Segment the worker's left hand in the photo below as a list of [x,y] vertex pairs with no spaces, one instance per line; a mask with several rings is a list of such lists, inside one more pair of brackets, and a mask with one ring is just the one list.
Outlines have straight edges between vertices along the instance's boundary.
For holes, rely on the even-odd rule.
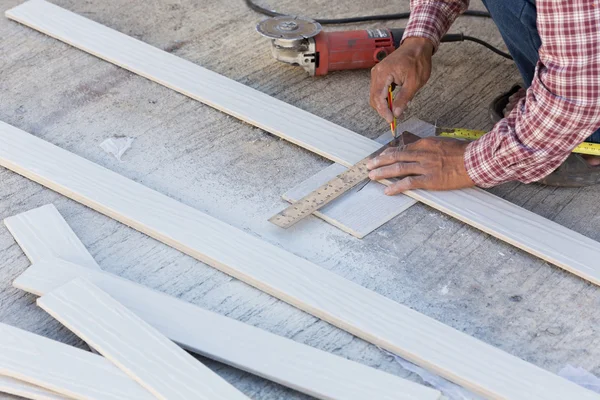
[[403,178],[385,189],[385,195],[394,195],[409,190],[416,189],[439,190],[449,190],[465,188],[475,186],[467,173],[464,163],[464,155],[468,142],[447,138],[433,137],[419,140],[406,146],[392,147],[387,149],[377,157],[369,161],[367,166],[371,171],[368,177],[373,180],[380,180],[386,178]]

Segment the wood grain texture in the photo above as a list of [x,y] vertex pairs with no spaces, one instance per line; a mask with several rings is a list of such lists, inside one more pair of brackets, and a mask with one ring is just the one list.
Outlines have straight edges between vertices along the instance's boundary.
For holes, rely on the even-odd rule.
[[32,264],[48,258],[60,258],[88,268],[101,269],[53,204],[49,204],[5,219],[4,223]]
[[93,399],[104,399],[109,400],[130,399],[149,400],[154,398],[151,394],[127,376],[110,362],[102,357],[90,353],[5,324],[0,324],[0,375],[11,377],[67,396],[71,398],[84,400]]
[[[338,199],[316,211],[314,215],[358,238],[363,238],[376,229],[415,204],[416,200],[404,195],[392,196],[382,195],[383,186],[376,182],[370,182],[360,190],[360,185],[351,190]],[[283,199],[291,203],[295,202],[307,195],[338,175],[347,170],[345,166],[336,163],[326,168],[302,182],[282,195]],[[409,131],[423,137],[434,135],[435,131],[432,126],[416,118],[412,118],[398,126],[398,132]],[[391,132],[387,132],[375,140],[379,143],[383,144],[392,139]]]
[[[158,398],[165,400],[187,400],[191,399],[218,400],[249,399],[193,357],[99,288],[83,278],[78,278],[37,299],[39,306],[88,343],[132,378]],[[202,334],[210,334],[210,327],[207,326]]]
[[[341,164],[349,167],[381,147],[378,143],[206,69],[42,0],[31,0],[6,12],[7,17],[170,88]],[[457,191],[437,192],[420,190],[408,191],[404,194],[447,214],[596,284],[600,284],[600,267],[597,262],[600,255],[600,246],[597,242],[482,190],[475,188]],[[383,184],[391,184],[386,179]]]
[[35,385],[10,377],[0,375],[0,392],[2,392],[18,396],[29,399],[38,400],[67,400],[71,398]]
[[[360,400],[372,396],[382,400],[439,399],[439,392],[397,377],[295,342],[219,315],[104,272],[92,270],[75,264],[73,255],[93,259],[53,205],[48,205],[8,218],[5,222],[12,227],[11,234],[21,237],[31,229],[41,229],[42,235],[26,235],[26,248],[35,253],[40,253],[36,248],[46,249],[49,243],[47,235],[53,227],[60,226],[61,230],[54,230],[55,237],[51,238],[52,249],[60,249],[60,258],[51,257],[52,252],[47,252],[42,261],[35,263],[13,282],[15,287],[41,296],[79,277],[85,278],[106,292],[152,326],[187,350],[236,367],[321,399]],[[201,334],[208,325],[211,329],[211,334]]]
[[16,172],[122,222],[247,283],[364,339],[490,398],[499,399],[562,399],[569,396],[588,399],[600,397],[580,387],[386,298],[297,256],[100,166],[4,123],[0,123],[0,164]]
[[435,400],[441,398],[438,391],[420,385],[270,333],[209,311],[110,274],[86,268],[58,259],[53,259],[34,264],[12,283],[16,287],[41,297],[76,278],[86,279],[107,293],[160,332],[187,350],[233,366],[321,399],[346,400],[362,400],[368,398],[383,400]]

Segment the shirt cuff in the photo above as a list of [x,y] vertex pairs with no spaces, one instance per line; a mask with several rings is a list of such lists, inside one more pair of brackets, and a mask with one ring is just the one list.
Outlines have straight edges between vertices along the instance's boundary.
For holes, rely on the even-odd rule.
[[500,133],[492,131],[467,146],[464,157],[465,166],[467,173],[476,186],[487,188],[491,187],[513,180],[511,174],[497,162],[492,152],[497,146],[496,141],[496,137]]
[[446,34],[451,25],[455,20],[465,9],[463,2],[458,2],[434,2],[416,5],[411,10],[411,15],[403,36],[402,41],[410,37],[422,37],[431,40],[434,45],[434,53],[439,46],[441,38]]

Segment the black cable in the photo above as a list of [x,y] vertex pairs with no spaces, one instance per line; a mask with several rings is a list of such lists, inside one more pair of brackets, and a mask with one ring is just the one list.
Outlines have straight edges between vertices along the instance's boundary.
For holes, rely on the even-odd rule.
[[490,44],[482,40],[475,37],[467,36],[463,36],[463,37],[465,41],[471,41],[479,44],[485,47],[498,55],[511,60],[513,59],[511,55],[505,52],[504,52]]
[[[355,17],[335,19],[313,19],[317,22],[324,24],[341,24],[362,22],[384,20],[406,19],[410,16],[410,12],[399,13],[382,15],[378,15]],[[248,7],[259,13],[272,17],[288,15],[264,8],[258,5],[251,0],[245,0]],[[492,18],[488,12],[475,10],[468,10],[462,15]]]
[[[470,36],[465,35],[461,33],[457,34],[447,34],[442,37],[441,40],[442,43],[470,41],[480,44],[497,54],[508,59],[512,59],[511,55],[496,48],[490,44],[480,39]],[[398,29],[400,37],[403,33],[404,29]],[[392,33],[396,30],[392,29]]]
[[[321,24],[342,24],[362,22],[372,21],[406,19],[410,17],[410,11],[401,13],[355,17],[335,19],[313,19]],[[502,51],[490,44],[480,39],[474,37],[461,35],[463,41],[471,41],[482,45],[497,54],[505,58],[513,60],[509,53],[507,53]],[[271,10],[265,8],[258,5],[252,0],[244,0],[249,8],[258,13],[272,17],[287,15]],[[492,17],[488,12],[475,10],[467,10],[461,15],[490,18]]]

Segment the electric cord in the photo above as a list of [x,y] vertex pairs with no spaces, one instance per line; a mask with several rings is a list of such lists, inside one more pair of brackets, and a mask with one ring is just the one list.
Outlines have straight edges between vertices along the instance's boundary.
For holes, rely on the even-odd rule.
[[470,36],[463,36],[464,41],[471,41],[475,43],[477,43],[485,47],[496,54],[510,60],[513,60],[512,56],[509,54],[499,49],[487,42],[478,38]]
[[[313,19],[318,23],[326,25],[354,23],[372,21],[405,19],[410,17],[410,11],[401,13],[378,15],[332,19]],[[479,44],[485,47],[496,54],[508,59],[512,60],[512,56],[481,39],[475,37],[459,34],[460,38],[459,40],[445,40],[442,37],[442,42],[469,41]],[[258,5],[252,0],[245,0],[248,7],[254,11],[267,16],[273,17],[287,15],[263,7]],[[491,16],[488,12],[476,10],[467,10],[462,15],[467,16],[471,16],[487,18],[491,18]],[[450,35],[455,37],[458,35]]]
[[[406,19],[410,17],[410,12],[405,12],[401,13],[389,14],[344,18],[336,19],[313,19],[321,24],[340,24],[364,22],[372,21],[385,20]],[[250,9],[259,13],[272,17],[288,15],[264,8],[258,5],[251,0],[244,0]],[[491,16],[488,12],[475,10],[467,10],[461,15],[483,17],[491,18]]]

